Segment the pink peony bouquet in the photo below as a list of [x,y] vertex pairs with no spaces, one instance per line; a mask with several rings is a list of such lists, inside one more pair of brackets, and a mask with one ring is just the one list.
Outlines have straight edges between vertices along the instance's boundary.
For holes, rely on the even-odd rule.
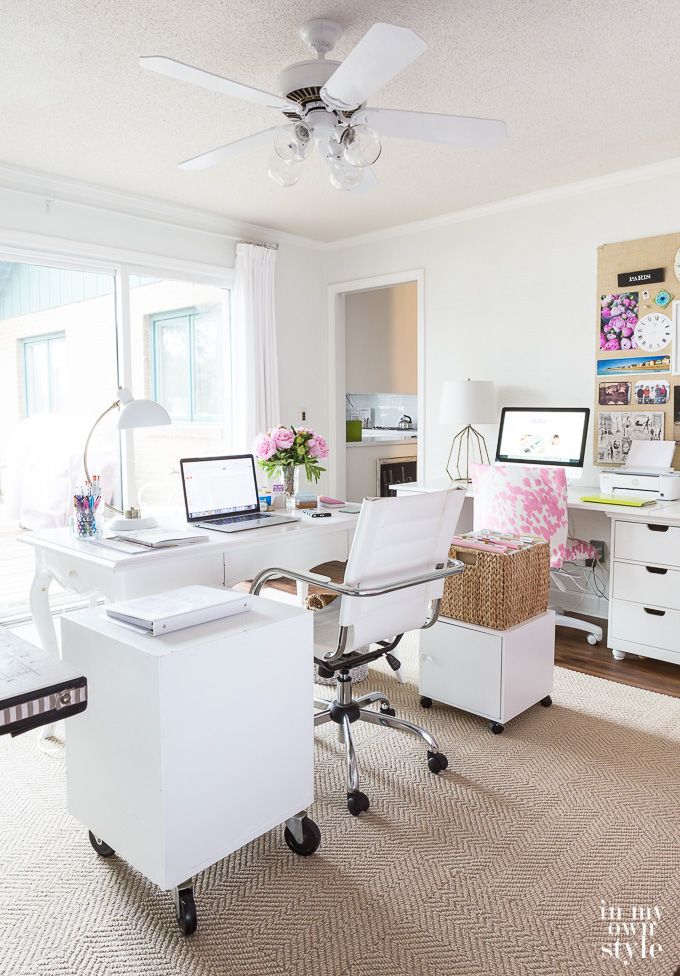
[[318,462],[328,457],[329,452],[326,440],[311,429],[303,426],[297,427],[280,425],[257,436],[253,446],[253,452],[261,468],[271,477],[275,476],[278,472],[304,465],[307,481],[317,481],[325,469]]
[[634,330],[638,320],[638,292],[630,292],[621,294],[605,295],[601,296],[600,317],[600,349],[607,351],[632,350],[637,349],[637,344],[634,334]]

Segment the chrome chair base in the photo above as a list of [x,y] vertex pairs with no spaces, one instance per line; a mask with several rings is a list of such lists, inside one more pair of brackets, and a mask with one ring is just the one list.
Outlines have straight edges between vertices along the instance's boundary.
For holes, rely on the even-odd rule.
[[[428,731],[413,723],[397,717],[387,698],[379,692],[371,692],[354,699],[352,695],[352,681],[349,673],[337,672],[336,677],[336,698],[332,701],[315,698],[314,705],[321,710],[314,715],[314,727],[334,721],[338,727],[338,739],[345,746],[348,810],[355,817],[366,811],[370,805],[368,797],[360,789],[358,766],[351,725],[358,720],[400,731],[408,732],[421,738],[427,746],[427,760],[430,771],[436,774],[448,768],[448,760],[440,750],[437,741]],[[368,706],[379,704],[379,711]]]

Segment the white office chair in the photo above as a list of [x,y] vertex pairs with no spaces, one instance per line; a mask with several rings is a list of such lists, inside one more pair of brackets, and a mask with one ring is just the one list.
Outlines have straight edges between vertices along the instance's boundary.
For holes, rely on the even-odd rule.
[[[432,626],[437,620],[445,577],[464,571],[463,563],[448,560],[448,551],[464,499],[463,492],[445,491],[406,497],[365,499],[362,506],[343,582],[334,584],[329,577],[279,568],[266,569],[255,578],[250,590],[257,595],[267,580],[279,574],[322,587],[342,597],[325,608],[314,612],[315,638],[314,658],[322,675],[336,678],[336,696],[333,702],[315,698],[315,705],[321,709],[315,716],[315,726],[335,721],[345,745],[347,768],[347,807],[355,817],[369,808],[369,798],[359,790],[359,778],[351,725],[359,720],[416,734],[427,744],[427,763],[433,774],[447,769],[448,762],[431,733],[410,722],[396,717],[386,696],[375,691],[353,699],[350,668],[391,653],[406,632]],[[379,711],[369,707],[377,703]],[[364,647],[378,644],[371,650]]]

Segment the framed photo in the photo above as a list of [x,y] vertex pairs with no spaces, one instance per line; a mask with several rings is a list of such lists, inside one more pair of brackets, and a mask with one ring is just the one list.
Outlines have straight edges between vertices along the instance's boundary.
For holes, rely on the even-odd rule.
[[619,381],[617,382],[607,382],[599,384],[599,396],[598,401],[601,406],[624,405],[630,404],[631,400],[631,383],[626,381]]

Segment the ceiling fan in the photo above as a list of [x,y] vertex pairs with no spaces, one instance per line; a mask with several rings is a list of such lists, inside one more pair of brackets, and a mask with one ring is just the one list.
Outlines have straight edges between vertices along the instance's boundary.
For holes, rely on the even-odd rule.
[[446,144],[459,149],[490,149],[506,139],[506,127],[504,121],[442,114],[367,107],[366,100],[419,57],[428,46],[412,29],[384,23],[374,23],[342,63],[325,59],[342,34],[342,28],[332,20],[316,18],[303,23],[298,34],[316,55],[316,59],[297,62],[285,68],[277,78],[278,96],[163,56],[140,57],[141,67],[224,94],[282,111],[288,121],[186,160],[179,167],[190,170],[207,168],[266,143],[274,145],[268,171],[270,177],[283,188],[298,182],[305,159],[314,146],[327,162],[331,185],[340,190],[366,189],[376,182],[372,167],[382,153],[381,135]]

